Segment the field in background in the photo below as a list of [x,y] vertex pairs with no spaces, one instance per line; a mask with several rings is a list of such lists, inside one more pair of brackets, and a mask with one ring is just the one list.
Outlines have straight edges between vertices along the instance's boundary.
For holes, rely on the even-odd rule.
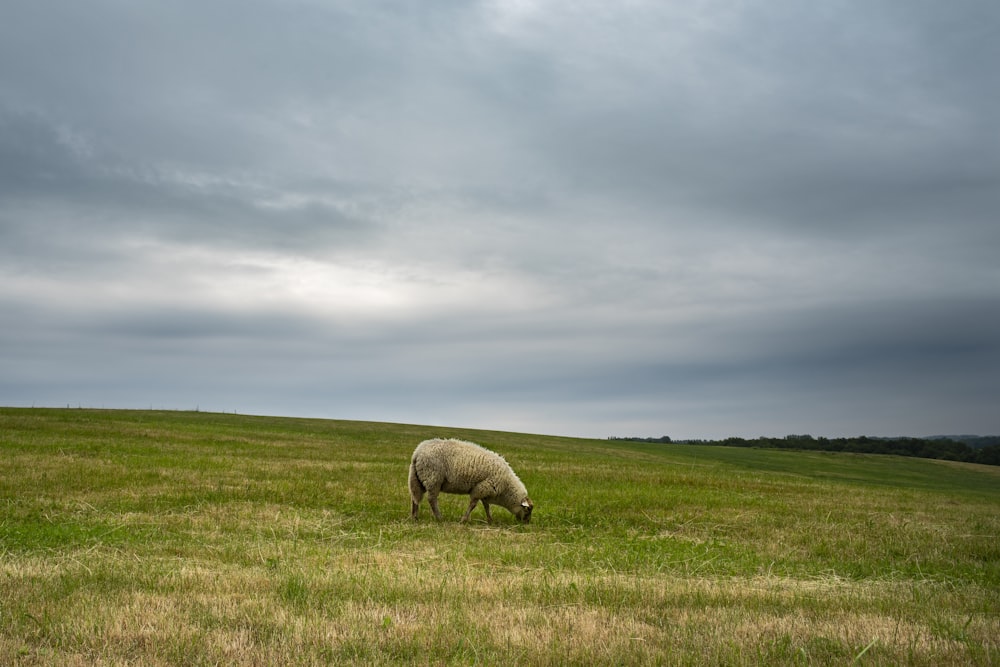
[[[0,408],[0,664],[272,665],[277,664],[739,664],[1000,665],[1000,468],[895,457],[599,441],[419,426],[176,412],[15,409]],[[535,503],[533,522],[523,527],[500,507],[490,527],[478,507],[469,526],[457,523],[468,499],[442,495],[443,523],[434,523],[425,502],[419,523],[410,522],[406,475],[410,453],[419,440],[436,436],[469,438],[503,454],[525,482]]]

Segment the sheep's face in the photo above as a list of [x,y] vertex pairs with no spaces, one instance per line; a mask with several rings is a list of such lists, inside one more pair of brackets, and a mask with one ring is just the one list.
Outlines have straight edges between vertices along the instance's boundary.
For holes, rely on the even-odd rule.
[[530,521],[533,505],[529,498],[525,498],[520,504],[520,506],[515,513],[516,518],[525,523],[529,523]]

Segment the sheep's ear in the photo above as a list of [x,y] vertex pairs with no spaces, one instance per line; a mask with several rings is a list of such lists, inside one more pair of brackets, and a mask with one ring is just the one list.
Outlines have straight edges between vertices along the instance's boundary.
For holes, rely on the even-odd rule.
[[529,500],[526,500],[522,501],[521,506],[525,508],[529,508],[533,506],[532,505]]

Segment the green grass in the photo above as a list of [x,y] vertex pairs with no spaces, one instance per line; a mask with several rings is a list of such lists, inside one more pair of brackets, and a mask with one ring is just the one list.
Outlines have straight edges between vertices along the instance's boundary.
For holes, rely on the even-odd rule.
[[[905,458],[589,440],[403,425],[176,412],[0,409],[0,664],[270,665],[275,664],[589,664],[990,665],[1000,661],[1000,468]],[[436,436],[465,437],[504,454],[526,484],[536,507],[531,525],[523,526],[498,507],[491,527],[478,508],[468,526],[458,523],[468,499],[442,495],[443,523],[434,522],[425,503],[418,522],[410,522],[406,474],[410,453],[419,440]]]

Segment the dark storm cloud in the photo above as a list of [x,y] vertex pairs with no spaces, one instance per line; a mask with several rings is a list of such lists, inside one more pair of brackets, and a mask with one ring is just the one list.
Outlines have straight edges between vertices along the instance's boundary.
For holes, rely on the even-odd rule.
[[204,408],[471,425],[598,436],[616,433],[687,436],[1000,431],[995,412],[1000,271],[993,256],[1000,245],[1000,91],[994,83],[1000,10],[992,2],[757,3],[451,2],[255,2],[245,3],[23,3],[6,9],[0,32],[0,303],[7,316],[0,337],[0,402]]

